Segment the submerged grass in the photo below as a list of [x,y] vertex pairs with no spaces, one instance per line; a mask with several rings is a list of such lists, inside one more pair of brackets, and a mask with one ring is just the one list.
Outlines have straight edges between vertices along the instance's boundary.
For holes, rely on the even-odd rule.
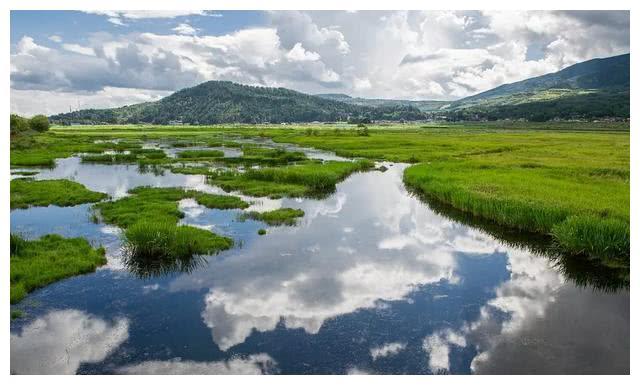
[[107,194],[91,191],[81,184],[67,180],[37,180],[20,178],[11,180],[10,185],[10,205],[11,209],[20,208],[26,208],[30,206],[46,206],[50,205],[65,206],[72,206],[84,203],[96,202],[106,198]]
[[29,292],[65,278],[95,271],[96,267],[106,263],[105,252],[103,248],[93,248],[84,238],[64,238],[58,235],[46,235],[36,240],[26,240],[17,235],[11,234],[10,239],[10,303],[16,303],[26,296]]
[[241,214],[240,218],[243,219],[249,218],[254,220],[258,220],[266,223],[270,225],[285,225],[292,226],[296,224],[297,218],[304,217],[304,211],[300,209],[286,208],[282,208],[265,212],[259,212],[253,211]]

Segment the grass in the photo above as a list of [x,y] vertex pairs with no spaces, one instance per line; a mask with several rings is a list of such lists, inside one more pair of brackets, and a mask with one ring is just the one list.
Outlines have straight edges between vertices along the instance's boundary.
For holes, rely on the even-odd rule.
[[286,208],[281,208],[275,210],[264,212],[259,212],[253,211],[241,214],[241,219],[249,218],[254,220],[258,220],[266,223],[270,225],[285,225],[292,226],[296,224],[297,218],[304,217],[304,211],[300,209]]
[[219,158],[224,157],[224,152],[219,150],[185,150],[177,154],[178,158],[194,159],[203,158]]
[[41,180],[37,181],[32,179],[13,179],[10,183],[10,209],[25,208],[32,206],[46,206],[50,205],[63,206],[72,206],[84,203],[96,202],[106,198],[107,194],[91,191],[79,183],[67,180]]
[[373,168],[373,162],[366,160],[354,162],[341,162],[331,161],[322,163],[310,162],[303,164],[280,167],[272,167],[248,170],[244,173],[221,172],[210,175],[210,182],[219,186],[228,191],[236,190],[251,196],[269,196],[274,197],[287,196],[291,197],[308,196],[318,196],[335,191],[335,185],[354,172],[363,171]]
[[97,267],[106,263],[105,252],[103,248],[93,248],[84,238],[66,238],[56,235],[46,235],[36,240],[26,240],[17,235],[11,234],[10,239],[10,303],[16,303],[25,297],[29,292],[65,278],[94,271]]
[[143,220],[137,222],[126,229],[123,236],[124,240],[123,244],[125,263],[134,274],[141,277],[157,276],[173,271],[189,272],[195,268],[202,262],[197,256],[214,254],[222,250],[228,249],[233,246],[233,239],[219,236],[209,231],[189,226],[176,226],[174,222],[170,222],[154,220]]
[[175,224],[184,215],[178,208],[178,201],[188,198],[193,198],[200,204],[206,207],[220,209],[245,208],[249,205],[238,197],[210,194],[178,188],[162,188],[138,187],[128,191],[131,195],[117,200],[99,203],[94,206],[100,213],[101,218],[104,222],[126,228],[141,220],[157,221],[165,223],[170,222]]
[[259,229],[257,233],[259,234],[257,235],[266,235],[267,233],[266,229],[260,228],[262,229]]
[[36,175],[41,171],[16,171],[12,170],[11,173],[11,175],[28,176],[32,176]]
[[91,154],[86,154],[81,156],[82,162],[93,163],[131,163],[148,161],[161,160],[166,158],[165,152],[159,149],[145,149],[139,148],[130,150],[128,153],[113,153]]

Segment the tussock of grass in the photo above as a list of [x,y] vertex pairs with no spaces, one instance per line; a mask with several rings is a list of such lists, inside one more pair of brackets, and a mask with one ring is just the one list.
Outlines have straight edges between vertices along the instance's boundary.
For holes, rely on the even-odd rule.
[[173,271],[190,272],[204,261],[197,256],[214,254],[222,250],[228,249],[233,246],[233,239],[219,236],[209,231],[189,226],[177,226],[172,222],[142,220],[129,227],[124,233],[124,251],[125,263],[134,274],[143,277],[156,276]]
[[219,150],[187,150],[180,152],[176,155],[180,158],[190,159],[203,158],[220,158],[224,157],[224,152]]
[[38,174],[40,172],[38,171],[16,171],[12,170],[11,173],[12,175],[27,176],[33,176]]
[[118,200],[98,203],[94,207],[98,209],[104,222],[126,228],[143,219],[159,221],[164,223],[169,222],[175,223],[185,215],[178,209],[178,201],[188,198],[193,198],[200,204],[209,208],[225,209],[238,208],[245,208],[249,205],[238,197],[209,194],[191,190],[184,190],[180,188],[161,188],[139,187],[128,191],[131,195]]
[[16,303],[26,296],[29,292],[65,278],[95,271],[96,267],[106,263],[105,252],[103,248],[94,249],[84,238],[66,238],[56,235],[46,235],[37,240],[28,241],[12,233],[10,237],[10,297],[11,303]]
[[266,235],[267,233],[266,229],[261,229],[263,228],[259,229],[257,233],[259,234],[257,235]]
[[20,208],[26,208],[30,206],[46,206],[50,205],[65,206],[71,206],[86,203],[99,201],[107,197],[107,194],[91,191],[79,183],[67,180],[42,180],[38,181],[30,179],[13,179],[10,183],[10,205],[11,209]]
[[285,225],[292,226],[296,224],[297,218],[304,217],[304,211],[300,209],[286,208],[281,208],[275,210],[264,212],[260,212],[252,211],[247,213],[243,213],[240,217],[242,219],[248,218],[261,221],[271,225]]

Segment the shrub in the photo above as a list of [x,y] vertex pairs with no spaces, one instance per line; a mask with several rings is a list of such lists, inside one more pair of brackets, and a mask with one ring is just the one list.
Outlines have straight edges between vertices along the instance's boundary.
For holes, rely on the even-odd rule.
[[50,126],[49,121],[47,117],[43,115],[36,115],[29,120],[29,125],[32,130],[40,132],[44,132],[48,130]]

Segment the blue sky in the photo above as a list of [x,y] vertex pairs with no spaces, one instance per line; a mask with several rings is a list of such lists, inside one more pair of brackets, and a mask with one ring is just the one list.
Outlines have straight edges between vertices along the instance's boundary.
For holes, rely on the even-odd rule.
[[11,11],[11,111],[26,115],[51,114],[75,108],[103,108],[156,100],[177,90],[211,80],[228,80],[251,85],[285,87],[308,93],[344,93],[359,97],[453,100],[511,82],[556,71],[581,61],[629,52],[629,11],[212,11]]

